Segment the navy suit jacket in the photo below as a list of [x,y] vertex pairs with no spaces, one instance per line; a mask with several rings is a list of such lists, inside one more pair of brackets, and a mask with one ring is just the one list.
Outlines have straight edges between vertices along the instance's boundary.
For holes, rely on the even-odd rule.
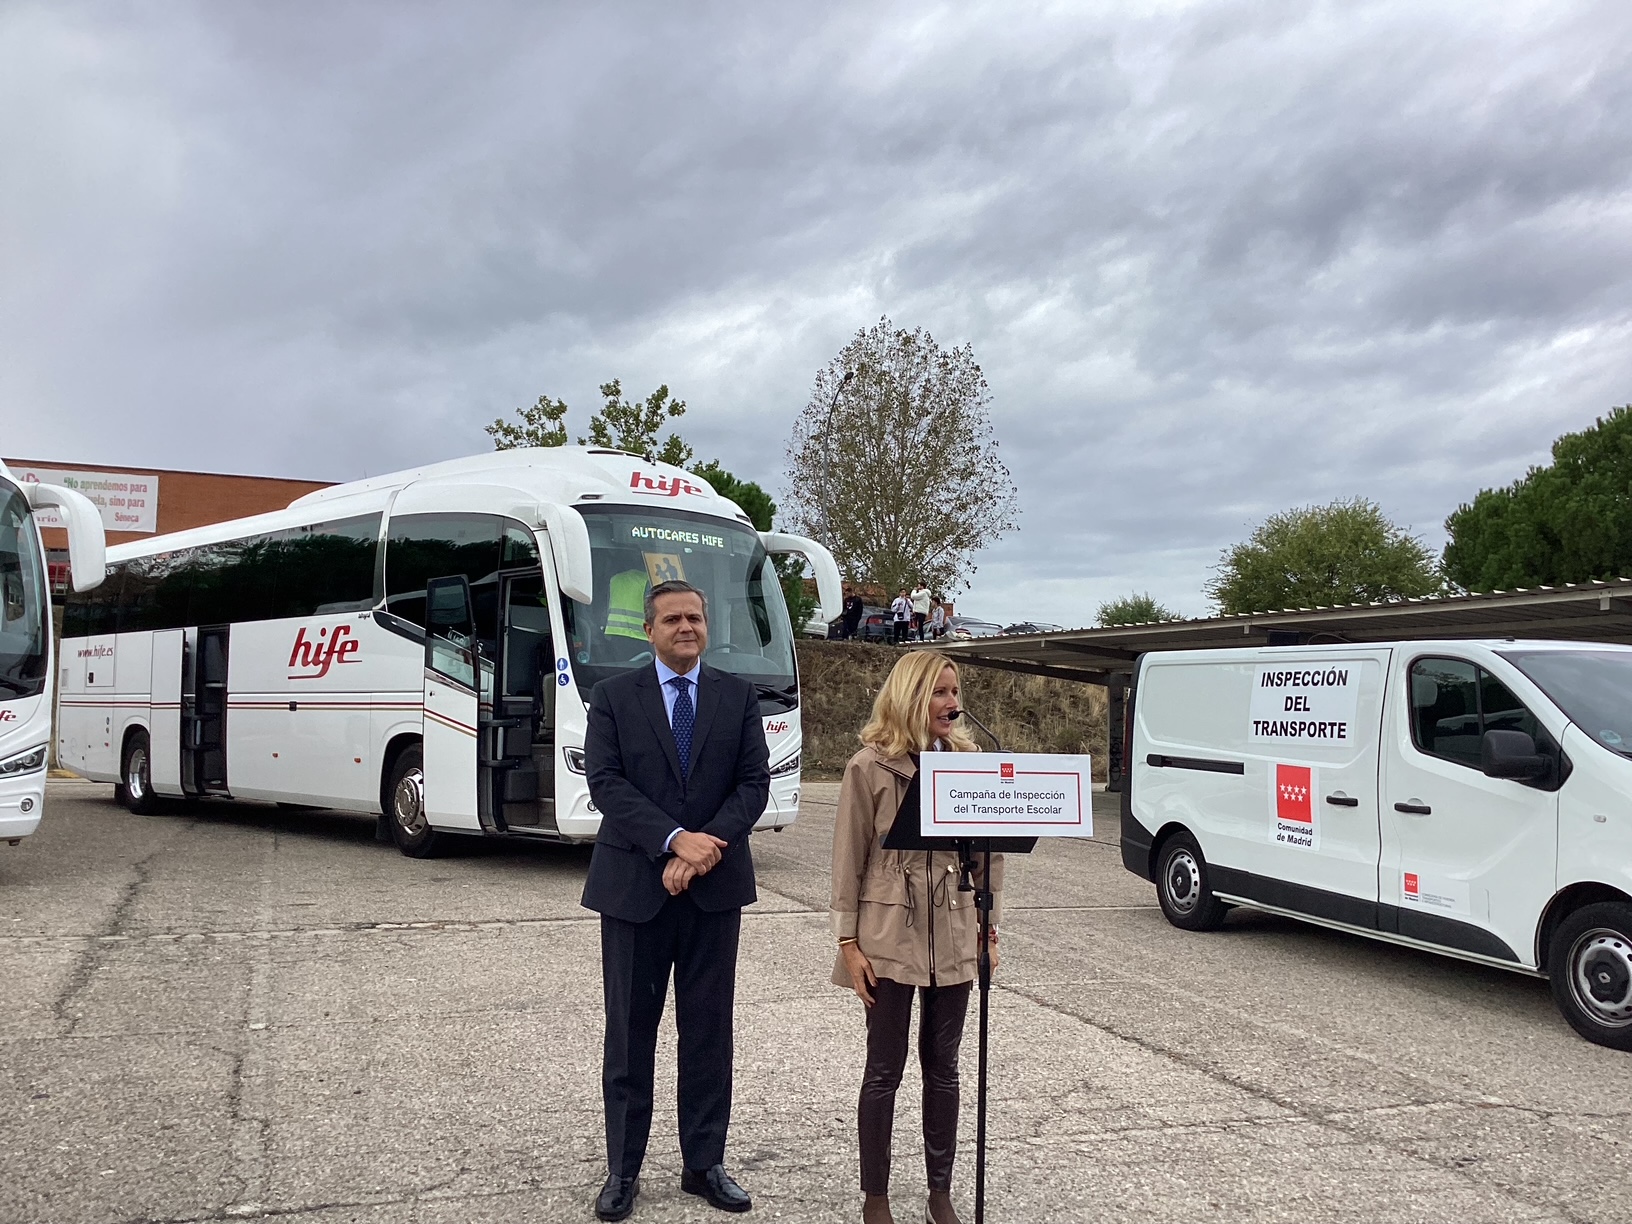
[[656,670],[651,663],[598,683],[592,691],[585,748],[589,794],[602,817],[581,904],[605,915],[633,922],[651,921],[669,897],[661,878],[669,856],[663,845],[676,828],[709,833],[729,843],[716,867],[691,882],[688,892],[699,908],[710,913],[740,908],[758,899],[748,837],[766,807],[769,791],[768,751],[753,684],[705,665],[698,674],[696,711],[689,773],[683,777]]

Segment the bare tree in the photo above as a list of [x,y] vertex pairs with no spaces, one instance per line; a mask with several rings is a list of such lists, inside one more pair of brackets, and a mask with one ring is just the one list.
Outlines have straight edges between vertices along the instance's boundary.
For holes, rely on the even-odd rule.
[[970,555],[1015,527],[1016,491],[1008,470],[999,457],[989,415],[990,391],[969,345],[944,351],[924,329],[896,329],[887,317],[859,333],[818,373],[809,401],[797,419],[788,451],[790,485],[784,508],[797,527],[828,544],[848,580],[877,582],[892,591],[922,578],[938,590],[964,587],[975,570]]

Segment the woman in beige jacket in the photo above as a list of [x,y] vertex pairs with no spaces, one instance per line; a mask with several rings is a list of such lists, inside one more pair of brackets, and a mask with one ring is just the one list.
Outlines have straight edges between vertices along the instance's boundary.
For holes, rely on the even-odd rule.
[[[835,824],[830,919],[840,947],[832,982],[855,991],[866,1007],[867,1059],[857,1108],[864,1224],[894,1224],[887,1198],[894,1102],[907,1056],[913,995],[919,998],[925,1158],[930,1193],[924,1219],[930,1224],[958,1224],[950,1197],[959,1105],[958,1055],[972,983],[977,973],[978,920],[972,893],[959,892],[958,856],[948,851],[895,851],[881,848],[916,769],[919,752],[937,750],[972,751],[976,747],[955,720],[959,699],[958,669],[947,657],[934,651],[917,651],[900,658],[875,700],[872,717],[860,735],[864,747],[847,762]],[[993,920],[991,959],[995,968],[1002,865],[999,855],[992,860]]]

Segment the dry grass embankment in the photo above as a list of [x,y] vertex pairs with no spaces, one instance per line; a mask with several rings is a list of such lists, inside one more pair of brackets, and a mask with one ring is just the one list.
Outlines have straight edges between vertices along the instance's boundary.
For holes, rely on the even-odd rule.
[[[961,669],[964,705],[991,728],[1007,749],[1020,752],[1091,753],[1095,778],[1103,780],[1107,748],[1105,691],[1102,687],[965,665]],[[809,780],[836,780],[859,745],[857,733],[870,715],[873,699],[900,655],[898,647],[843,642],[801,641],[797,646],[801,677],[804,744],[802,774]],[[977,742],[987,748],[985,737],[971,727]]]

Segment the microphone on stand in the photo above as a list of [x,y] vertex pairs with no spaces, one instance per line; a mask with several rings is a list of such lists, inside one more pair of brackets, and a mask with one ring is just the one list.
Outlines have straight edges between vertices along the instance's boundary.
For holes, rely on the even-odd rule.
[[961,717],[966,718],[977,726],[991,740],[998,751],[1003,751],[1001,744],[993,732],[968,710],[960,709],[949,712],[947,717],[954,721]]

